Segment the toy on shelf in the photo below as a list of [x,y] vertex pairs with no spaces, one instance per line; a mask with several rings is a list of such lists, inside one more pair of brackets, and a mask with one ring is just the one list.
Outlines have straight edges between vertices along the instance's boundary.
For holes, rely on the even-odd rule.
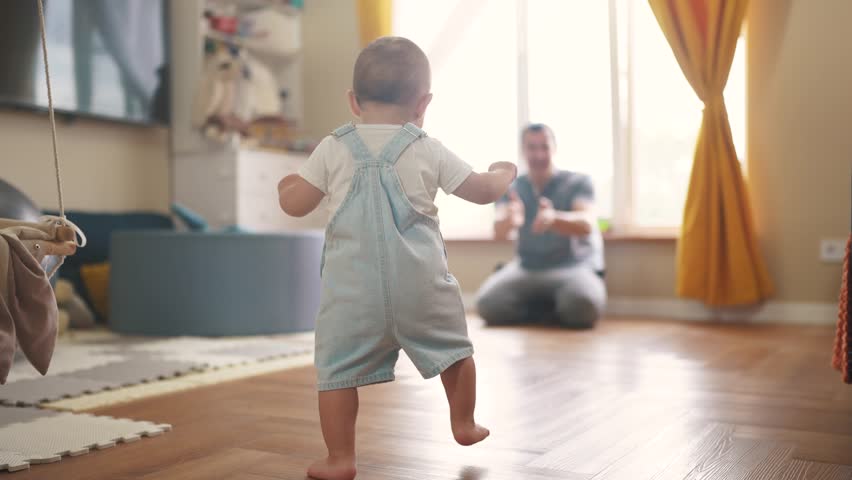
[[304,0],[206,0],[206,5],[211,8],[223,9],[236,7],[245,10],[262,9],[269,8],[291,10],[297,11],[304,8]]
[[269,8],[248,12],[241,19],[239,28],[243,46],[247,48],[252,54],[263,58],[267,61],[273,63],[286,62],[293,59],[299,52],[301,31],[298,16]]
[[193,116],[193,123],[206,137],[224,142],[230,139],[233,133],[246,134],[249,117],[247,94],[247,79],[250,74],[247,62],[239,48],[207,41],[205,45],[205,60],[200,84],[196,94]]
[[[269,66],[287,64],[298,52],[300,33],[298,19],[294,16],[269,7],[240,13],[232,3],[216,9],[206,10],[204,16],[204,65],[194,104],[192,124],[201,130],[205,137],[224,143],[231,141],[236,137],[246,139],[252,136],[254,121],[266,126],[269,118],[280,118],[283,124],[296,123],[282,114],[283,101],[288,97],[288,91],[279,85],[279,80]],[[265,143],[256,139],[255,143]],[[277,2],[264,2],[268,5]]]
[[300,153],[310,153],[316,148],[317,142],[303,137],[299,132],[296,123],[277,115],[259,117],[253,120],[248,127],[249,134],[244,143],[250,147],[277,150]]
[[239,19],[236,14],[236,9],[232,6],[228,6],[224,11],[216,12],[212,10],[209,10],[205,12],[204,16],[211,31],[218,32],[227,35],[233,35],[237,33],[239,28]]

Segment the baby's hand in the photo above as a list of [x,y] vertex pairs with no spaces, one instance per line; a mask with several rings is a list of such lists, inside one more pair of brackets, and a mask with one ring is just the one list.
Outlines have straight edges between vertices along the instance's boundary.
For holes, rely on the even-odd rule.
[[471,173],[468,177],[452,194],[474,203],[481,204],[488,204],[496,201],[503,196],[517,175],[517,170],[514,164],[507,162],[496,162],[490,166],[488,173]]
[[282,210],[289,215],[295,217],[302,217],[313,211],[319,204],[325,195],[324,193],[305,180],[299,174],[291,174],[281,180],[278,186],[279,204]]
[[496,162],[491,165],[488,170],[489,172],[500,171],[507,171],[511,173],[511,180],[515,179],[517,175],[517,169],[516,165],[510,162],[503,161],[499,162]]

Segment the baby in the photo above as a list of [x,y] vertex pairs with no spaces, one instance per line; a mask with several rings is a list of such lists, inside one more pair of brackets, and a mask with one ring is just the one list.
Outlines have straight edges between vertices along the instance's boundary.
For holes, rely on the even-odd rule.
[[441,375],[449,404],[452,432],[457,443],[468,446],[486,438],[490,431],[474,422],[476,388],[473,355],[458,283],[449,272],[434,199],[438,188],[476,204],[488,204],[500,199],[516,176],[516,166],[505,161],[492,164],[487,173],[474,173],[470,166],[421,129],[430,99],[430,65],[424,52],[407,38],[387,37],[374,41],[361,52],[354,67],[353,89],[348,92],[350,108],[361,123],[345,125],[323,140],[297,174],[285,177],[278,186],[280,206],[288,215],[300,217],[312,212],[326,196],[331,216],[327,229],[322,264],[322,299],[317,321],[315,362],[318,374],[319,412],[328,457],[311,465],[307,475],[321,479],[351,479],[355,477],[355,425],[358,406],[357,387],[393,380],[398,351],[402,348],[425,379]]

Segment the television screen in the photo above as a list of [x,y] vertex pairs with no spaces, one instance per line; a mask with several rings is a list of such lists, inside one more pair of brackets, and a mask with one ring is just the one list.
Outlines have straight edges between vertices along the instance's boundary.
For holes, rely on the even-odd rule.
[[[47,46],[54,105],[57,111],[136,123],[168,123],[168,29],[166,0],[44,0]],[[0,105],[40,109],[47,109],[47,94],[36,0],[12,0],[3,2],[0,26]]]

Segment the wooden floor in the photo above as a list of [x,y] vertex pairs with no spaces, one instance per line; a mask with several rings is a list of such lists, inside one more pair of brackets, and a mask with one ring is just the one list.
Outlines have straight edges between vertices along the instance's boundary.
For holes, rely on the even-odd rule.
[[[360,479],[543,480],[547,479],[666,480],[695,479],[852,479],[852,386],[844,386],[829,365],[832,329],[819,327],[752,327],[630,320],[608,320],[594,331],[577,332],[543,329],[481,329],[476,319],[472,325],[479,375],[479,421],[492,428],[492,436],[479,446],[463,448],[451,442],[447,408],[439,380],[422,381],[407,361],[400,361],[397,382],[362,389],[358,435]],[[177,479],[231,479],[246,480],[301,479],[309,461],[324,454],[316,409],[313,370],[308,367],[98,410],[100,414],[172,423],[175,431],[162,436],[13,474],[14,479]]]

